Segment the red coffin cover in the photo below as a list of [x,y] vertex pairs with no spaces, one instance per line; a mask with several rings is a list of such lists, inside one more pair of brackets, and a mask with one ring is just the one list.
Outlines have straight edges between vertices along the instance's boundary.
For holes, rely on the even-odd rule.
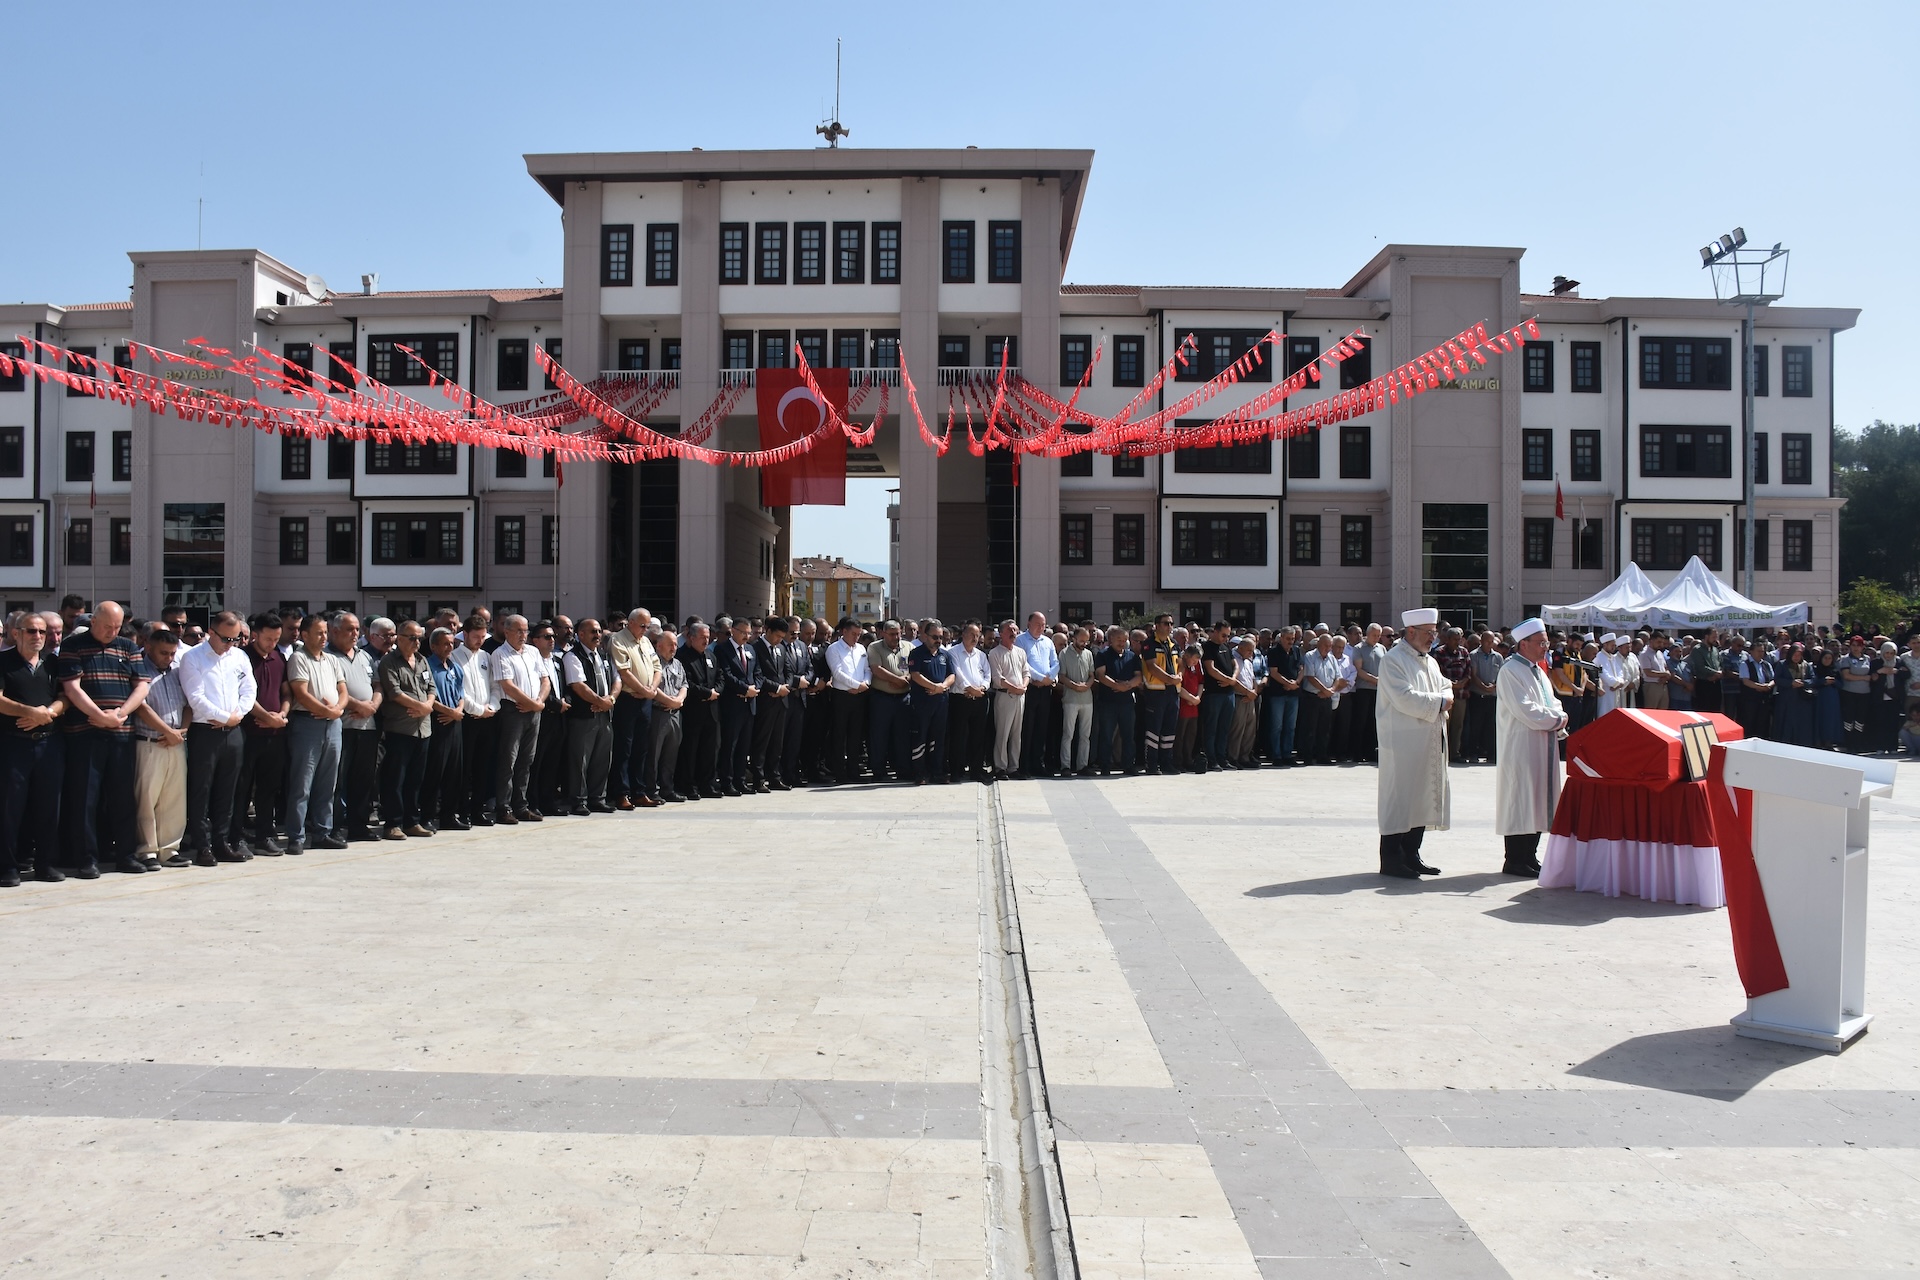
[[1602,716],[1567,739],[1567,768],[1569,778],[1596,778],[1610,782],[1633,782],[1661,786],[1684,778],[1683,749],[1679,727],[1705,720],[1714,724],[1720,742],[1739,740],[1744,736],[1741,727],[1730,718],[1715,713],[1618,708]]

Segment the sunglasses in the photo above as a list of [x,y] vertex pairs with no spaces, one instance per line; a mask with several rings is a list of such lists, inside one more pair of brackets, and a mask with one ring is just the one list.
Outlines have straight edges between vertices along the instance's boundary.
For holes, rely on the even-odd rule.
[[45,635],[49,634],[48,628],[43,627],[38,628],[19,628],[20,634],[39,635]]

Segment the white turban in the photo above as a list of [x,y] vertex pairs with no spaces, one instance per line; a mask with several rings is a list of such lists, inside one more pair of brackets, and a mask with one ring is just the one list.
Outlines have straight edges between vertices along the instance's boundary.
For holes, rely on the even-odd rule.
[[1404,611],[1401,616],[1403,627],[1422,625],[1437,625],[1439,621],[1439,613],[1437,608],[1421,608]]
[[1542,634],[1546,631],[1544,624],[1540,618],[1530,618],[1515,626],[1512,630],[1512,639],[1517,642],[1537,634]]

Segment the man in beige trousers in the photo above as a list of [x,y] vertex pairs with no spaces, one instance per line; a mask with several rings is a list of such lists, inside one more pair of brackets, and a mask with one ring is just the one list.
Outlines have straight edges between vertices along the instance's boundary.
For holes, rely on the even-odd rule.
[[164,628],[155,628],[146,642],[144,659],[136,665],[136,677],[148,680],[148,696],[135,712],[133,731],[135,742],[135,799],[136,856],[151,869],[158,866],[181,867],[190,865],[192,860],[179,852],[186,825],[187,754],[184,742],[191,711],[174,665],[179,637]]

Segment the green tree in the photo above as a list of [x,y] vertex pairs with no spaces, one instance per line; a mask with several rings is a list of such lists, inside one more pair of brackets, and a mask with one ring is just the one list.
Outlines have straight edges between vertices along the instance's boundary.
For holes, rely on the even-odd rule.
[[1850,584],[1865,580],[1889,585],[1895,594],[1920,594],[1920,480],[1920,425],[1895,425],[1876,421],[1856,434],[1836,430],[1833,440],[1837,495],[1847,500],[1839,519],[1839,581]]
[[1914,604],[1884,582],[1870,579],[1854,580],[1839,597],[1838,606],[1841,619],[1849,625],[1858,627],[1866,634],[1892,634],[1913,614]]

